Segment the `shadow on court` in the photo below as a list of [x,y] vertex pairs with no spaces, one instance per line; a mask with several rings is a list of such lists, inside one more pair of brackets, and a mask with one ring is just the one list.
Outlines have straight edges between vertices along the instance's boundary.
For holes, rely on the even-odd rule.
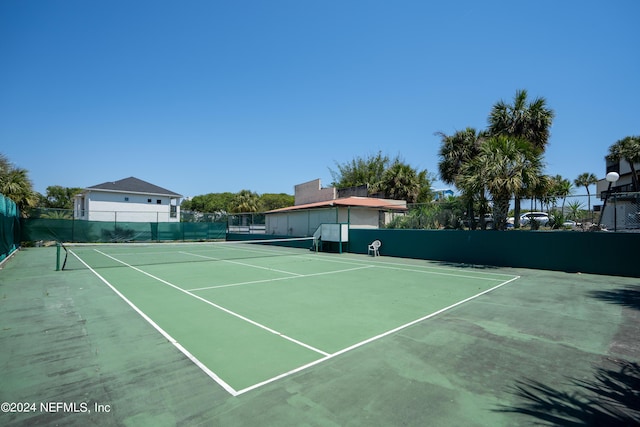
[[499,270],[499,267],[485,265],[475,264],[469,264],[452,262],[442,261],[434,261],[433,264],[445,267],[452,267],[462,269],[490,270]]
[[594,291],[590,293],[590,296],[597,299],[611,303],[638,310],[640,310],[640,286],[628,286],[628,287],[607,291]]
[[554,425],[573,426],[625,426],[640,425],[640,364],[625,360],[607,360],[606,367],[596,368],[591,379],[566,378],[571,391],[567,392],[532,379],[526,379],[517,383],[510,392],[523,402],[516,406],[502,407],[496,411],[525,414]]

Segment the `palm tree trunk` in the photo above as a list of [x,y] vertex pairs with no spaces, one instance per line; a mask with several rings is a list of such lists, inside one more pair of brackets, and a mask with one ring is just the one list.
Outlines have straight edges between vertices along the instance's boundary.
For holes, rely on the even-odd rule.
[[640,189],[640,184],[638,181],[638,179],[634,164],[631,160],[628,160],[629,163],[631,168],[632,176],[632,180],[634,188],[633,191],[639,191]]
[[521,204],[521,200],[520,198],[516,196],[514,206],[514,228],[520,228],[520,220]]
[[506,221],[508,213],[509,205],[509,196],[502,198],[494,199],[494,229],[499,230],[506,230]]

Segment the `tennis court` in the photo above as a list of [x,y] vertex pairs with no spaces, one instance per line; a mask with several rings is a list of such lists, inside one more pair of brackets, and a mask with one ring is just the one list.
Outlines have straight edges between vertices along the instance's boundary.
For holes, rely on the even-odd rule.
[[[310,252],[311,241],[306,240],[250,243],[228,242],[193,244],[70,246],[65,269],[88,268],[213,379],[232,395],[238,395],[337,356],[436,315],[515,281],[517,276],[477,269],[464,269],[431,265],[424,262]],[[300,247],[286,247],[285,243],[293,243]]]
[[65,270],[55,271],[56,247],[22,249],[0,271],[0,403],[36,403],[35,411],[2,410],[0,424],[10,426],[45,425],[109,425],[144,426],[203,425],[230,426],[406,426],[441,425],[496,426],[535,425],[634,425],[640,423],[640,342],[640,285],[637,278],[456,264],[413,259],[311,252],[306,241],[297,248],[260,244],[159,244],[68,246]]

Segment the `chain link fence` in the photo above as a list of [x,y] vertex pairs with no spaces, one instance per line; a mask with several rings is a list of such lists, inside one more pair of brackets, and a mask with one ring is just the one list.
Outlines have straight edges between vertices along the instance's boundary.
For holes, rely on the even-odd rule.
[[[517,227],[524,229],[557,229],[583,231],[605,230],[612,231],[627,231],[640,230],[640,193],[611,193],[605,203],[606,194],[582,194],[563,197],[548,197],[540,199],[520,199],[520,214],[516,225],[515,211],[516,201],[511,199],[506,228],[511,229]],[[406,215],[398,216],[388,224],[386,228],[427,229],[494,229],[494,221],[491,199],[481,203],[475,202],[472,210],[459,196],[423,204],[410,204]]]
[[619,193],[613,193],[609,194],[603,207],[600,224],[602,228],[611,231],[640,231],[640,192],[621,192]]

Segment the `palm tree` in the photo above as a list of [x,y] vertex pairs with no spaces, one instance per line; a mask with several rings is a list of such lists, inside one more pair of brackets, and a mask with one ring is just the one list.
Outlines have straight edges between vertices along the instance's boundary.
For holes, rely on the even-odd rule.
[[33,191],[31,182],[28,176],[27,170],[14,167],[9,161],[7,157],[0,153],[0,193],[14,201],[24,217],[28,209],[37,206],[38,198],[37,193]]
[[621,160],[626,160],[630,166],[632,174],[632,179],[634,190],[632,191],[640,191],[640,186],[634,164],[640,162],[640,136],[628,136],[612,144],[609,149],[609,153],[606,157],[607,160],[615,162],[619,162]]
[[439,153],[440,161],[438,165],[441,179],[446,183],[455,185],[462,166],[465,163],[476,157],[480,151],[480,146],[483,140],[483,134],[478,132],[474,128],[468,127],[462,131],[457,131],[454,135],[449,136],[441,132],[435,134],[441,137],[442,144]]
[[[501,100],[493,106],[489,116],[489,134],[494,136],[501,135],[522,139],[529,143],[539,154],[544,153],[550,134],[550,129],[554,116],[553,110],[547,108],[545,98],[539,97],[530,102],[526,101],[528,94],[526,90],[517,90],[512,104],[508,104]],[[525,190],[518,189],[514,191],[515,201],[515,219],[514,226],[519,228],[520,202],[520,197]]]
[[493,135],[505,135],[518,137],[528,142],[539,151],[544,152],[550,135],[550,129],[554,116],[553,110],[547,108],[545,98],[539,97],[528,103],[527,98],[528,94],[526,90],[517,90],[512,104],[506,104],[503,100],[496,103],[492,109],[489,118],[489,133]]
[[234,213],[252,213],[258,211],[259,200],[259,196],[255,193],[245,189],[237,193],[233,198],[230,204],[230,211]]
[[386,197],[399,200],[405,200],[409,203],[416,203],[424,186],[429,186],[426,171],[418,172],[410,166],[404,163],[398,161],[389,168],[385,170],[379,182],[375,185],[375,189],[384,193]]
[[566,179],[559,175],[556,175],[553,179],[553,195],[563,199],[561,211],[564,215],[564,209],[567,196],[571,195],[572,189],[572,185],[570,181]]
[[570,218],[571,218],[576,221],[578,221],[578,220],[581,215],[583,207],[582,203],[579,201],[572,201],[574,202],[569,202],[568,207],[570,214]]
[[481,210],[480,219],[484,219],[484,211],[483,207],[487,204],[482,202],[484,195],[484,189],[474,192],[462,187],[459,179],[463,165],[469,162],[478,156],[480,152],[480,148],[486,136],[484,132],[479,132],[468,126],[465,130],[459,131],[450,136],[441,132],[435,133],[441,137],[442,144],[439,153],[440,160],[438,165],[440,177],[445,183],[454,185],[462,191],[462,197],[468,206],[468,214],[470,218],[471,229],[475,229],[475,219],[473,203],[477,196],[481,201]]
[[[598,181],[597,177],[592,173],[586,172],[581,174],[574,180],[574,184],[579,187],[584,186],[587,192],[588,198],[588,212],[591,213],[590,198],[589,186],[597,183]],[[592,219],[593,221],[593,214]]]
[[493,200],[494,228],[500,230],[505,230],[510,198],[514,194],[520,194],[522,188],[529,187],[534,187],[540,178],[540,171],[542,167],[541,154],[532,148],[528,142],[522,139],[501,135],[491,137],[481,146],[480,153],[475,159],[463,165],[460,182],[464,187],[478,191],[485,189],[491,194]]

